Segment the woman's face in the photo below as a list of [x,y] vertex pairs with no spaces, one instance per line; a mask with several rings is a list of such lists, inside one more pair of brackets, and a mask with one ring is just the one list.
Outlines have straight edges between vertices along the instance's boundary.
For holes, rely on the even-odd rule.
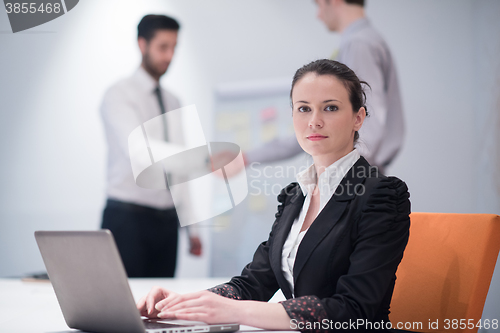
[[295,84],[292,94],[293,116],[294,129],[299,143],[303,150],[312,155],[316,164],[321,157],[323,163],[332,163],[352,151],[353,147],[354,133],[360,129],[365,117],[365,108],[353,112],[348,93],[342,82],[332,75],[318,75],[314,73],[307,73]]

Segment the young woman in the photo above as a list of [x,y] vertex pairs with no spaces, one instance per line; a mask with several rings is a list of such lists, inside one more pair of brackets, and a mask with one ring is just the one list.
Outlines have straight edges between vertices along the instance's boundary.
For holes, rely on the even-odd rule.
[[[297,176],[297,182],[284,188],[278,198],[280,205],[268,240],[259,246],[251,262],[243,270],[240,276],[233,277],[230,282],[204,291],[182,295],[155,286],[137,305],[142,315],[152,318],[174,318],[215,323],[232,322],[269,329],[299,329],[303,331],[314,331],[355,328],[361,331],[373,328],[388,328],[388,314],[395,281],[395,274],[408,240],[410,204],[408,190],[404,182],[396,178],[382,175],[363,158],[354,147],[367,112],[362,84],[353,71],[343,64],[330,60],[319,60],[304,66],[297,71],[292,82],[291,97],[294,129],[301,148],[312,156],[314,164]],[[280,287],[288,300],[278,303],[266,303]]]

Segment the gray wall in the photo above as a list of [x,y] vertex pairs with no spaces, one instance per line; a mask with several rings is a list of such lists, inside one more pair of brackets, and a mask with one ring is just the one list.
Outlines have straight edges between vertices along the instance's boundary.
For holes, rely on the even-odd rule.
[[[0,147],[0,276],[14,276],[44,269],[34,241],[33,231],[40,229],[96,229],[104,202],[105,156],[106,149],[98,108],[104,90],[115,81],[133,71],[140,59],[135,40],[136,23],[147,12],[168,12],[179,18],[183,26],[176,56],[164,83],[179,95],[185,104],[197,104],[207,140],[213,137],[213,89],[218,83],[258,79],[290,77],[300,65],[320,57],[329,57],[338,44],[338,36],[328,33],[317,19],[314,1],[292,0],[242,0],[108,1],[82,1],[68,14],[24,33],[11,34],[5,11],[0,11]],[[407,122],[407,135],[403,149],[389,172],[405,180],[410,188],[413,211],[500,214],[500,150],[498,145],[500,128],[500,23],[497,18],[500,8],[500,2],[493,0],[376,0],[368,1],[367,11],[374,24],[386,38],[393,51],[399,71]],[[185,241],[183,237],[179,276],[206,276],[210,253],[206,252],[202,259],[194,259],[185,255]],[[500,278],[499,273],[491,290],[500,295]],[[494,297],[489,297],[490,308],[494,307]],[[210,241],[202,231],[206,245]]]

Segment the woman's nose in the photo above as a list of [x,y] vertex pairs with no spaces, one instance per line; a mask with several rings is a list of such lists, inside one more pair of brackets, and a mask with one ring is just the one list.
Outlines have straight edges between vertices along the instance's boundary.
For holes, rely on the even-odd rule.
[[322,128],[324,124],[323,120],[320,113],[318,112],[313,112],[315,111],[311,112],[311,116],[309,120],[309,127],[312,128]]

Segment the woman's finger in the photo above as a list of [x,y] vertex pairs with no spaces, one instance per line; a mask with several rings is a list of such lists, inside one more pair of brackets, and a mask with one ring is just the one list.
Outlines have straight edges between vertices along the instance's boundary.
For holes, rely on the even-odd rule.
[[164,308],[170,304],[174,302],[177,302],[178,299],[184,295],[177,294],[175,293],[171,293],[165,298],[164,299],[157,302],[155,306],[156,310],[160,311]]
[[198,296],[197,298],[185,300],[186,301],[179,302],[172,306],[166,307],[165,310],[172,312],[183,309],[187,309],[192,308],[199,307],[203,305],[202,302]]
[[207,323],[210,321],[207,318],[207,314],[201,313],[179,313],[177,314],[176,315],[176,319],[187,320],[195,321],[199,321]]
[[206,308],[202,306],[196,306],[198,307],[194,307],[182,309],[175,311],[166,310],[159,313],[157,317],[164,319],[169,318],[182,319],[178,316],[181,316],[185,314],[193,314],[202,315],[206,316]]
[[149,316],[153,315],[156,311],[155,307],[156,303],[167,296],[169,292],[159,287],[153,287],[149,294],[146,297],[146,301],[147,315]]
[[185,294],[181,295],[177,295],[177,297],[172,298],[168,298],[160,302],[159,303],[157,309],[162,309],[172,307],[181,302],[183,302],[187,300],[198,298],[204,292],[195,292],[193,293]]
[[151,291],[146,297],[146,302],[145,300],[146,306],[146,311],[147,315],[150,315],[152,312],[154,308],[155,302],[155,296]]
[[147,312],[146,303],[146,296],[144,296],[138,301],[136,306],[139,311],[141,316],[146,316]]

